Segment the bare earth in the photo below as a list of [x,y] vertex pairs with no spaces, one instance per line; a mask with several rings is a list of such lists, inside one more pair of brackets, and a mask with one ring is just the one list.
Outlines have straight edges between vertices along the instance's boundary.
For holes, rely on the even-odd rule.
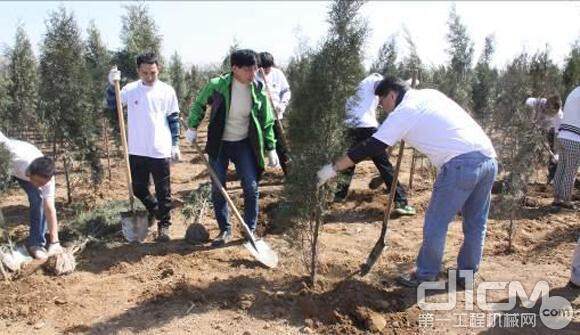
[[[320,277],[315,288],[308,288],[304,280],[306,273],[299,244],[294,243],[285,232],[270,230],[273,211],[277,205],[283,186],[282,171],[269,171],[263,180],[260,197],[260,232],[281,257],[279,267],[274,270],[263,268],[239,242],[220,249],[188,245],[183,239],[187,225],[179,210],[181,199],[185,199],[190,191],[209,178],[196,153],[183,142],[183,162],[174,165],[172,172],[172,192],[178,200],[171,231],[172,241],[164,244],[155,243],[151,235],[143,245],[125,244],[120,236],[112,243],[91,246],[80,255],[77,271],[71,275],[56,278],[40,269],[20,279],[0,283],[0,334],[137,334],[300,334],[304,333],[347,334],[381,333],[386,334],[446,333],[463,334],[481,333],[580,334],[580,318],[578,312],[574,321],[563,330],[554,331],[544,327],[538,316],[534,328],[488,328],[487,322],[470,324],[483,313],[476,305],[473,310],[464,310],[464,292],[458,292],[458,304],[454,310],[434,313],[432,325],[420,321],[427,315],[416,304],[416,291],[395,284],[396,276],[412,267],[422,239],[422,222],[432,183],[426,168],[420,162],[411,201],[419,210],[418,216],[392,219],[389,226],[388,246],[371,273],[365,277],[350,276],[366,258],[379,235],[386,198],[384,188],[369,191],[367,184],[376,173],[373,163],[365,162],[359,166],[347,202],[332,205],[321,233]],[[520,280],[529,291],[538,280],[547,280],[551,289],[550,294],[566,297],[577,311],[580,307],[580,290],[567,289],[570,262],[580,228],[579,212],[551,213],[552,189],[538,183],[533,185],[528,205],[518,216],[518,232],[515,252],[507,254],[507,220],[492,209],[480,278],[487,281]],[[26,234],[27,204],[24,192],[14,188],[0,202],[13,234]],[[124,176],[117,160],[112,183],[107,182],[99,195],[93,195],[97,203],[126,197]],[[453,267],[462,239],[460,217],[450,226],[444,267]],[[202,221],[214,237],[218,231],[212,212],[208,212]],[[228,186],[236,204],[242,204],[241,190],[238,182],[230,182]],[[57,177],[58,203],[64,203],[66,195],[63,175]],[[489,293],[493,301],[506,301],[507,289]],[[401,180],[407,184],[410,158],[405,157]],[[428,299],[444,301],[446,295],[442,292]],[[511,313],[534,312],[517,306]],[[81,196],[88,196],[89,190],[82,190]]]

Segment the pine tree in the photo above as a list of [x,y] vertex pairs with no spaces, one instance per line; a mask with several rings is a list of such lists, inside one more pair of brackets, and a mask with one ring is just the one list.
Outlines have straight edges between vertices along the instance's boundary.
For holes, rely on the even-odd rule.
[[17,134],[27,130],[35,130],[38,126],[37,108],[38,88],[37,64],[30,43],[23,26],[19,25],[16,30],[14,47],[9,51],[9,64],[8,69],[9,83],[7,88],[11,101],[9,108],[11,116],[8,120],[10,124],[7,129],[11,136],[18,136],[23,139],[23,134]]
[[418,70],[418,79],[423,82],[423,71],[424,73],[423,65],[418,53],[417,47],[415,43],[409,30],[405,27],[403,27],[404,37],[408,49],[408,53],[398,65],[398,77],[406,80],[413,77],[413,71]]
[[171,58],[168,70],[168,73],[171,86],[174,88],[179,104],[180,111],[184,111],[188,106],[186,98],[187,92],[186,81],[186,76],[183,64],[179,55],[176,51]]
[[91,114],[87,121],[94,123],[95,127],[91,127],[93,133],[89,140],[90,146],[87,150],[87,158],[91,167],[91,178],[94,188],[102,183],[103,176],[103,167],[100,160],[101,154],[101,150],[98,145],[104,131],[106,131],[106,127],[101,126],[102,123],[106,124],[106,111],[104,107],[103,98],[107,83],[107,76],[110,64],[110,56],[108,51],[101,38],[101,34],[92,20],[87,29],[87,39],[84,52],[84,58],[89,79],[89,98],[88,96]]
[[467,109],[470,104],[469,98],[471,94],[470,87],[471,68],[474,51],[474,45],[469,36],[466,27],[462,22],[460,16],[457,14],[455,4],[451,8],[448,21],[448,26],[449,30],[446,37],[449,44],[447,52],[450,57],[447,72],[447,80],[441,90],[463,107]]
[[[84,59],[84,44],[81,38],[80,30],[72,13],[68,13],[63,6],[56,11],[51,12],[46,23],[46,32],[41,46],[39,91],[40,97],[40,111],[42,111],[42,120],[47,124],[53,144],[53,155],[58,157],[58,146],[62,150],[67,188],[68,202],[72,201],[72,186],[70,182],[70,166],[73,158],[82,158],[87,154],[87,148],[92,148],[96,125],[93,120],[93,115],[90,111],[89,80]],[[71,154],[76,150],[78,157]]]
[[319,167],[343,153],[346,148],[344,121],[345,112],[344,107],[347,98],[354,94],[357,85],[364,76],[362,48],[367,34],[367,23],[357,14],[364,1],[353,1],[339,0],[333,2],[329,10],[330,29],[321,47],[312,54],[299,60],[301,78],[295,78],[296,71],[290,71],[290,83],[296,83],[297,79],[304,80],[293,88],[292,110],[288,113],[289,123],[289,140],[294,159],[285,187],[285,194],[290,205],[294,211],[295,219],[304,224],[297,230],[308,232],[306,237],[310,253],[308,259],[311,283],[315,280],[317,264],[318,246],[318,234],[323,218],[323,210],[326,205],[326,200],[333,194],[333,190],[329,188],[316,189],[316,172]]
[[550,95],[558,93],[561,91],[562,81],[562,74],[560,70],[550,57],[549,49],[547,47],[544,50],[536,52],[530,59],[530,67],[529,72],[531,88],[531,95],[533,96],[546,97]]
[[8,186],[11,178],[10,169],[10,153],[3,143],[0,143],[0,195]]
[[0,55],[0,129],[5,135],[9,136],[12,135],[8,132],[11,121],[11,115],[10,111],[11,99],[8,93],[8,87],[10,81],[8,75],[8,63],[7,59]]
[[570,93],[574,88],[580,85],[580,39],[577,39],[572,46],[570,53],[567,58],[565,62],[563,74],[563,86],[564,86],[562,94],[563,97]]
[[120,37],[124,47],[119,51],[115,53],[114,60],[124,77],[130,81],[138,79],[135,60],[140,53],[147,52],[155,52],[160,60],[160,64],[164,64],[160,53],[161,49],[162,37],[156,24],[152,16],[149,11],[149,7],[145,3],[139,2],[139,3],[123,6],[126,10],[126,14],[122,16],[122,27]]
[[371,66],[369,73],[378,73],[384,76],[398,76],[397,61],[398,54],[397,51],[397,45],[396,41],[395,36],[391,35],[385,43],[383,44],[379,50],[377,58]]
[[479,121],[482,126],[486,127],[488,118],[492,114],[491,109],[495,103],[496,85],[497,85],[498,73],[496,69],[491,67],[491,62],[495,48],[495,40],[493,35],[489,35],[485,39],[484,49],[476,66],[474,71],[474,75],[472,79],[471,87],[474,115]]

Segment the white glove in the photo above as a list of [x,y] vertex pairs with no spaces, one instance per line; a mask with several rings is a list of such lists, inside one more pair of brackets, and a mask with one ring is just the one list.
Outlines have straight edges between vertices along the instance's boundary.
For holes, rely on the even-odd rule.
[[321,187],[323,185],[330,179],[334,178],[337,174],[332,163],[323,166],[317,173],[317,179],[318,177],[317,183],[317,187]]
[[176,162],[180,161],[181,157],[179,146],[175,145],[177,146],[172,146],[171,151],[171,159],[175,162]]
[[271,150],[267,152],[269,162],[268,166],[274,168],[276,168],[280,166],[278,156],[275,150]]
[[114,85],[115,80],[116,81],[120,81],[121,79],[121,71],[120,71],[115,67],[112,69],[111,69],[108,75],[108,81],[110,85]]
[[285,106],[283,104],[279,104],[274,108],[276,113],[277,119],[281,119],[283,118],[283,114],[285,110]]
[[186,132],[185,135],[186,140],[190,143],[193,144],[196,140],[197,136],[197,132],[196,129],[189,128]]

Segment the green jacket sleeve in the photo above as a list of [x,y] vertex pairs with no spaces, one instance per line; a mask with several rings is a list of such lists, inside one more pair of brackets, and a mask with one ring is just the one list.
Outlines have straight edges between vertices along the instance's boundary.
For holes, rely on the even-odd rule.
[[208,103],[208,99],[212,94],[214,90],[214,84],[210,81],[199,91],[197,97],[190,108],[189,116],[188,121],[188,126],[191,128],[197,128],[203,119],[205,115],[205,108]]
[[259,95],[261,102],[260,115],[260,119],[264,141],[265,149],[267,151],[274,150],[276,147],[276,141],[274,131],[274,126],[275,122],[273,114],[274,112],[265,92],[262,90]]

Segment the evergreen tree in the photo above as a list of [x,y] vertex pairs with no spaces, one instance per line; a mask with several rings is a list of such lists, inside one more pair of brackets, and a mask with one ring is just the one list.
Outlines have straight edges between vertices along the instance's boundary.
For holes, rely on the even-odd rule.
[[474,116],[478,119],[481,125],[485,127],[487,123],[487,120],[491,114],[491,109],[495,102],[495,93],[498,74],[497,70],[491,66],[491,62],[495,48],[495,41],[493,35],[489,35],[485,39],[484,49],[475,68],[471,86]]
[[10,111],[11,99],[8,93],[8,87],[10,81],[8,75],[8,63],[7,59],[0,55],[0,129],[5,135],[10,136],[9,129],[8,129],[11,123],[10,119],[11,115]]
[[103,98],[107,83],[107,76],[110,64],[110,56],[108,51],[101,38],[101,34],[92,20],[87,29],[87,39],[84,52],[84,58],[89,79],[88,86],[89,100],[91,115],[87,118],[89,122],[93,123],[96,127],[91,127],[92,134],[88,134],[89,138],[90,147],[86,148],[87,154],[87,158],[91,167],[91,178],[92,182],[95,187],[102,182],[103,174],[103,167],[100,160],[101,155],[101,151],[98,144],[104,129],[100,126],[103,122],[106,114]]
[[56,158],[58,154],[57,146],[62,149],[68,195],[68,202],[72,201],[72,188],[69,175],[73,149],[82,159],[87,153],[87,148],[92,148],[95,131],[94,114],[90,112],[90,98],[88,91],[90,85],[83,54],[85,49],[77,23],[73,14],[69,14],[63,6],[56,11],[51,12],[46,23],[46,31],[41,46],[39,95],[43,121],[47,124],[53,143],[53,154]]
[[451,8],[448,21],[448,26],[449,30],[446,37],[449,45],[446,51],[450,57],[447,72],[447,77],[445,84],[442,88],[443,92],[453,99],[459,104],[466,108],[470,105],[469,96],[470,98],[470,86],[471,68],[474,51],[474,46],[468,34],[466,26],[462,22],[460,16],[457,14],[455,4]]
[[11,177],[10,168],[10,153],[3,143],[0,143],[0,194],[7,188],[10,182]]
[[187,94],[186,79],[186,75],[183,64],[179,55],[176,51],[171,58],[168,70],[169,77],[171,86],[174,88],[179,104],[180,111],[184,111],[188,107],[186,98]]
[[395,36],[391,35],[385,43],[380,47],[377,58],[371,66],[369,73],[378,73],[384,76],[398,76],[397,61],[397,46]]
[[122,72],[124,77],[130,81],[138,79],[136,68],[136,58],[140,53],[147,52],[155,52],[160,60],[160,64],[164,64],[160,54],[161,49],[162,37],[154,20],[149,11],[149,7],[144,3],[141,2],[124,6],[126,10],[126,14],[122,16],[122,28],[120,37],[124,47],[119,51],[115,53],[114,62]]
[[[9,51],[9,65],[8,69],[9,83],[7,88],[11,101],[9,108],[11,117],[7,120],[9,123],[7,130],[11,136],[15,136],[20,132],[30,129],[34,130],[38,125],[37,110],[38,84],[37,65],[35,57],[32,50],[30,42],[22,25],[19,25],[16,30],[14,47]],[[18,134],[20,138],[23,134]]]
[[398,68],[398,77],[399,77],[405,80],[411,78],[413,74],[413,71],[417,70],[419,75],[419,80],[423,82],[423,67],[422,62],[418,54],[417,47],[415,43],[409,30],[405,27],[403,27],[404,37],[408,49],[408,53],[406,57],[399,63]]
[[561,92],[562,80],[562,73],[558,67],[551,58],[547,47],[545,50],[536,52],[531,58],[529,71],[531,91],[530,92],[532,96],[544,97]]
[[[330,29],[320,49],[315,51],[312,56],[303,58],[301,65],[303,82],[293,87],[293,96],[292,109],[289,115],[289,139],[294,160],[285,187],[285,194],[297,217],[297,221],[305,223],[299,230],[308,232],[306,238],[310,250],[309,261],[311,281],[315,281],[317,258],[317,242],[319,229],[323,219],[322,212],[326,204],[325,200],[335,192],[328,188],[316,189],[316,171],[321,166],[345,151],[346,147],[344,121],[346,99],[354,94],[357,85],[364,76],[365,72],[362,63],[363,56],[362,50],[367,33],[367,23],[357,14],[364,1],[355,1],[337,0],[332,3],[329,10]],[[296,82],[295,72],[290,71],[291,83]]]
[[565,62],[563,73],[563,90],[562,95],[564,98],[568,94],[576,87],[580,84],[580,40],[579,38],[572,46],[570,53],[567,58]]

